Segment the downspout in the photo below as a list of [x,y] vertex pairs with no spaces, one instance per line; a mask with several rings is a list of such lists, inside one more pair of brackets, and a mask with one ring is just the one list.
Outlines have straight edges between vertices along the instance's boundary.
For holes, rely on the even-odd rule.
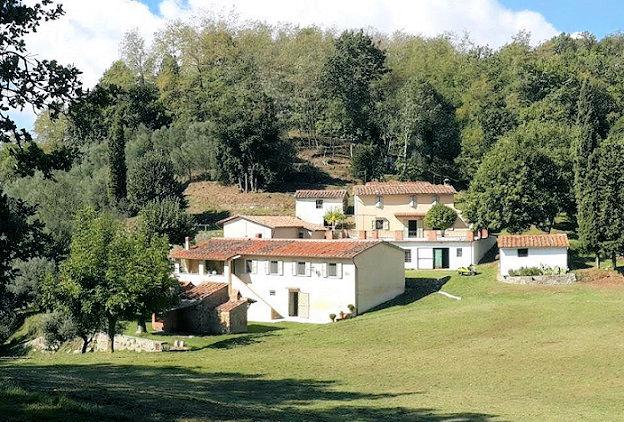
[[354,272],[354,279],[355,297],[355,301],[354,305],[356,310],[356,315],[359,311],[359,300],[358,295],[359,297],[358,278],[358,273],[359,271],[355,258],[352,258],[352,263],[353,261],[355,271]]

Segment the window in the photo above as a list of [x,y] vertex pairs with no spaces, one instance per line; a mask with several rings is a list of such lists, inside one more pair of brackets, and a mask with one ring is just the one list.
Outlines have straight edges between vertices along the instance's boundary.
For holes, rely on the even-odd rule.
[[463,249],[461,248],[457,248],[456,253],[456,257],[458,257],[458,258],[463,256]]
[[433,195],[432,198],[432,204],[437,204],[435,203],[439,202],[439,198],[438,195]]
[[296,265],[296,275],[305,276],[306,274],[306,263],[304,262],[297,262]]
[[272,274],[279,274],[279,265],[278,261],[270,261],[269,273]]
[[374,225],[375,223],[375,229],[378,230],[383,230],[384,228],[384,219],[376,219]]
[[335,263],[329,263],[327,269],[327,273],[329,277],[337,277],[337,264]]
[[322,209],[323,207],[323,200],[316,200],[316,209]]
[[304,234],[303,230],[299,230],[298,233],[298,237],[299,239],[303,239],[304,238]]
[[417,199],[415,195],[411,196],[411,197],[409,205],[412,207],[417,207]]
[[252,260],[245,260],[245,273],[252,273],[253,271],[253,264]]
[[411,263],[412,261],[412,253],[411,249],[405,249],[405,257],[404,261],[407,263]]
[[383,199],[381,195],[378,195],[376,199],[376,206],[377,208],[381,208],[383,204]]
[[276,292],[275,290],[270,290],[269,293],[270,296],[275,296]]
[[517,250],[518,256],[519,257],[528,257],[528,249],[526,248],[522,248]]

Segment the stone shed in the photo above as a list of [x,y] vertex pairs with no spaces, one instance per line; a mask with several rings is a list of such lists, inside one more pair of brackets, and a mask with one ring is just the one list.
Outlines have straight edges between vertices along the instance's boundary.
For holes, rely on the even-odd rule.
[[248,300],[240,297],[230,298],[228,283],[216,283],[206,282],[196,286],[190,283],[182,286],[182,292],[179,305],[175,308],[158,315],[152,315],[152,329],[169,332],[204,334],[241,333],[247,331],[247,316]]

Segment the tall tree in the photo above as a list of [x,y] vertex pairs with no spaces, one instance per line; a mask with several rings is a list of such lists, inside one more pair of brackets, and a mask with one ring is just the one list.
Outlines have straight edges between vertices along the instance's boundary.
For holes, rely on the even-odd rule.
[[578,100],[577,123],[580,129],[578,138],[573,147],[572,154],[574,158],[574,177],[577,206],[577,216],[579,231],[579,237],[583,246],[586,250],[595,254],[596,267],[600,266],[600,246],[598,236],[600,224],[595,214],[600,202],[594,179],[596,173],[590,166],[590,158],[608,132],[607,115],[609,107],[607,94],[602,91],[600,85],[586,77],[582,84]]
[[323,71],[322,81],[328,97],[337,99],[343,108],[347,118],[347,127],[346,131],[349,138],[357,142],[376,141],[380,138],[379,130],[375,121],[375,103],[380,99],[380,93],[377,89],[377,85],[384,74],[388,72],[386,65],[386,55],[375,43],[371,37],[361,31],[345,31],[336,39],[334,51],[328,58]]
[[441,96],[429,83],[418,80],[411,80],[401,90],[399,94],[400,110],[395,123],[397,139],[396,146],[399,150],[396,154],[400,157],[397,164],[399,173],[404,180],[439,179],[455,176],[453,161],[459,152],[459,133],[458,126],[455,121],[455,111],[452,105]]
[[126,144],[125,139],[123,122],[120,113],[116,113],[109,131],[108,142],[109,174],[109,194],[111,203],[118,205],[125,200],[127,193],[126,181],[127,173],[125,151]]

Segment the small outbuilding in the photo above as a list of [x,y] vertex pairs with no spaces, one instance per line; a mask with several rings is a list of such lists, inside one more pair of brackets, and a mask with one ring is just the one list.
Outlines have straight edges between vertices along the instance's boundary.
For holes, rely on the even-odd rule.
[[565,273],[568,269],[568,251],[570,244],[566,234],[543,234],[539,235],[503,235],[499,236],[497,241],[500,252],[500,275],[504,277],[508,276],[510,271],[517,270],[521,268],[539,268],[558,269]]

